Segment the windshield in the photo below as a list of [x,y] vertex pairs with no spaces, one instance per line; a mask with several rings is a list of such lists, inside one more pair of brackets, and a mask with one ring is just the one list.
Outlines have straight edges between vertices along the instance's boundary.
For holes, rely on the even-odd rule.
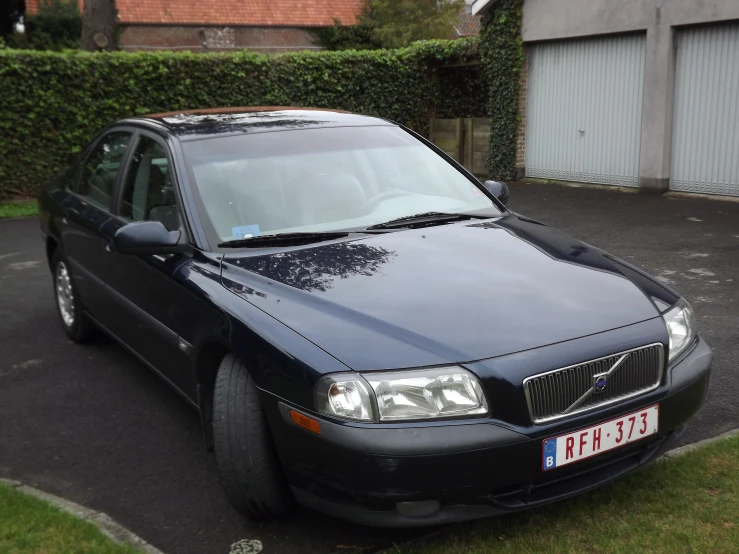
[[494,202],[466,177],[435,152],[397,126],[372,126],[297,130],[223,137],[188,142],[183,144],[190,177],[194,181],[202,204],[219,242],[279,233],[298,232],[310,233],[363,228],[399,218],[427,212],[501,214]]

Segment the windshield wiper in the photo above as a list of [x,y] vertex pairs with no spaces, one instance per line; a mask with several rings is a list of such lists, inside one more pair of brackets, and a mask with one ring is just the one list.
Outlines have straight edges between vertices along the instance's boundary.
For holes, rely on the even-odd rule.
[[270,235],[264,235],[245,239],[231,240],[218,244],[219,248],[243,248],[260,247],[272,245],[287,246],[295,246],[348,237],[348,232],[323,232],[303,233],[297,232],[295,233],[282,233]]
[[427,212],[403,217],[367,227],[367,230],[380,229],[387,229],[403,227],[413,227],[411,226],[430,223],[456,221],[472,219],[489,219],[496,216],[478,214],[464,213]]

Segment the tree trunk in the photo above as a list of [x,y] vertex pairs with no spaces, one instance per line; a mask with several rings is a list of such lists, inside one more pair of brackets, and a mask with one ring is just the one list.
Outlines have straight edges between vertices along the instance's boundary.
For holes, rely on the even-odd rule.
[[83,23],[81,42],[81,48],[88,51],[113,50],[115,47],[114,38],[116,21],[118,13],[114,0],[86,0],[84,4]]

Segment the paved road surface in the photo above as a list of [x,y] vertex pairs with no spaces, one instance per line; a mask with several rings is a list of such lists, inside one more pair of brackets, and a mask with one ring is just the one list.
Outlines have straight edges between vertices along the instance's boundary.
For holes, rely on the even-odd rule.
[[214,456],[204,451],[197,414],[159,379],[106,337],[91,344],[77,345],[69,341],[60,328],[37,220],[0,220],[0,475],[22,481],[107,514],[167,554],[229,554],[231,544],[242,539],[261,539],[265,553],[296,554],[359,553],[371,551],[411,537],[416,531],[382,531],[344,523],[306,510],[278,522],[255,524],[236,513],[227,502],[220,487]]
[[[220,490],[214,458],[202,448],[198,419],[191,409],[157,378],[106,338],[82,347],[69,342],[61,330],[54,307],[49,274],[35,220],[0,221],[0,476],[19,479],[98,510],[104,511],[166,553],[228,553],[231,543],[241,539],[260,539],[267,553],[294,553],[365,552],[413,537],[418,531],[384,531],[351,525],[306,511],[280,521],[255,525],[231,510]],[[706,200],[685,200],[546,185],[513,185],[511,193],[511,208],[558,227],[589,243],[606,249],[663,278],[686,296],[696,308],[701,332],[716,350],[714,372],[707,404],[683,439],[688,443],[738,427],[739,351],[739,204]]]

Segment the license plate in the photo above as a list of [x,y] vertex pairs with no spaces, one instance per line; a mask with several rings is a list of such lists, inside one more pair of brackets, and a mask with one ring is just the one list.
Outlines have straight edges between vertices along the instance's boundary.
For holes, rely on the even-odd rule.
[[643,409],[597,425],[553,438],[543,440],[542,469],[546,471],[586,459],[611,450],[615,449],[657,433],[659,416],[659,405],[654,405]]

